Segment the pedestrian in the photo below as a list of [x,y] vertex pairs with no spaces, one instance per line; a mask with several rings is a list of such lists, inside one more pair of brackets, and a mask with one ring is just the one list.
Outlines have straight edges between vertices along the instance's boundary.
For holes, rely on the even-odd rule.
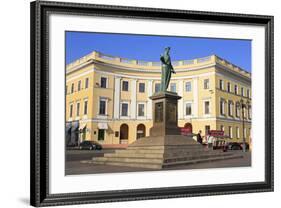
[[203,139],[202,138],[201,134],[202,132],[200,129],[197,135],[197,142],[201,144],[202,144]]
[[213,136],[209,136],[208,139],[207,143],[208,147],[208,149],[214,148],[213,147],[213,138],[214,140]]
[[228,142],[226,141],[224,141],[223,150],[223,152],[226,152],[228,149]]

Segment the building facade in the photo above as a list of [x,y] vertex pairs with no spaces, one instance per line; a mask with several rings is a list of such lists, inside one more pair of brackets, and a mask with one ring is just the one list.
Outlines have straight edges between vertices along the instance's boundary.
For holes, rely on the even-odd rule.
[[[68,142],[78,143],[84,140],[94,140],[104,145],[116,145],[129,144],[141,137],[149,136],[149,130],[152,126],[152,103],[149,97],[160,89],[160,62],[150,62],[123,58],[106,55],[95,51],[71,63],[66,66],[66,138]],[[194,134],[201,130],[203,135],[207,135],[209,130],[223,130],[231,141],[243,142],[243,134],[249,143],[251,131],[251,74],[215,55],[191,60],[176,61],[172,63],[176,72],[171,78],[169,90],[176,92],[183,98],[178,101],[178,126],[190,129]]]

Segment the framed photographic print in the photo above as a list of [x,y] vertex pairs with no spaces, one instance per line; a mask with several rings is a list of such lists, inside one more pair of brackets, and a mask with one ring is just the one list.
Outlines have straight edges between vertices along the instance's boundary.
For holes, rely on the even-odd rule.
[[31,206],[63,205],[196,196],[273,191],[273,16],[206,12],[72,3],[36,1],[31,3]]

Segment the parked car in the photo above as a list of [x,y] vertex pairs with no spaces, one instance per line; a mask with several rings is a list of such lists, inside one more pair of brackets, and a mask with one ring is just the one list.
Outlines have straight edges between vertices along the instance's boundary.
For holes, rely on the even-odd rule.
[[231,150],[242,150],[242,147],[240,143],[236,142],[232,142],[228,143],[228,149]]
[[81,149],[96,150],[100,150],[102,149],[102,145],[95,141],[83,141],[80,145],[80,149],[83,150]]

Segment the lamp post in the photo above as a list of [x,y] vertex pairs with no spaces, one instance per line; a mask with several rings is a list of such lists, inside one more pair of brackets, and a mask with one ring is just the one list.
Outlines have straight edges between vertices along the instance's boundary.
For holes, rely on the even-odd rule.
[[244,132],[244,127],[245,129],[244,125],[245,127],[244,118],[244,109],[245,105],[243,99],[241,99],[240,102],[241,107],[242,111],[242,132],[243,146],[243,152],[246,152],[245,137]]
[[246,152],[246,145],[245,130],[244,132],[245,126],[245,122],[244,111],[245,113],[244,109],[248,106],[249,106],[249,101],[247,100],[246,104],[245,104],[243,99],[241,97],[240,104],[242,112],[242,131],[243,147],[243,152]]

